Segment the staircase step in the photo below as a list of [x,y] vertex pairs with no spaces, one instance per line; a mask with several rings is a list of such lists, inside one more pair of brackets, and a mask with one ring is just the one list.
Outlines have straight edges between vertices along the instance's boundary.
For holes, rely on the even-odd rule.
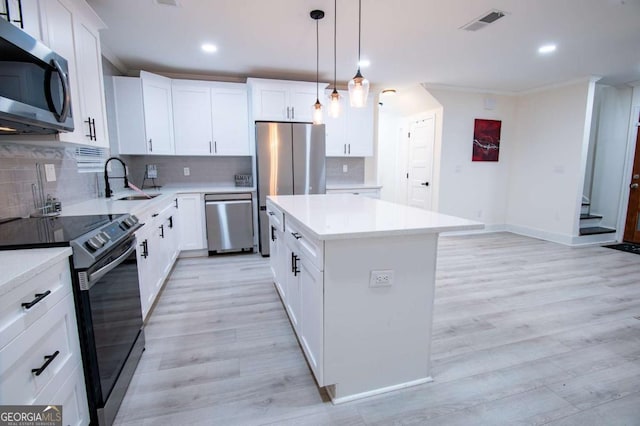
[[595,227],[590,227],[580,228],[580,235],[592,235],[610,233],[614,233],[617,231],[616,230],[612,228],[602,227],[597,226]]
[[604,217],[600,215],[588,214],[585,213],[580,215],[580,220],[597,219],[601,219]]

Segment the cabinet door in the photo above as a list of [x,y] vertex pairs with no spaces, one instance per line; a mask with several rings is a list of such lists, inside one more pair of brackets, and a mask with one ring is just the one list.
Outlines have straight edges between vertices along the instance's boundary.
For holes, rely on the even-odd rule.
[[323,348],[324,342],[323,331],[324,309],[323,273],[316,268],[305,256],[302,256],[298,262],[299,268],[300,295],[301,305],[300,311],[301,315],[300,322],[300,340],[308,360],[319,386],[323,386]]
[[97,31],[89,27],[80,19],[75,19],[76,23],[75,29],[76,41],[76,56],[78,72],[78,81],[80,92],[80,103],[76,109],[76,114],[81,114],[82,126],[81,130],[85,138],[85,143],[101,147],[108,147],[104,93],[103,87],[102,62],[99,36]]
[[248,102],[246,88],[234,87],[225,88],[215,87],[211,91],[211,100],[213,139],[214,143],[213,150],[215,155],[251,155],[249,140],[248,111]]
[[86,144],[85,128],[80,110],[81,109],[79,93],[79,81],[75,56],[73,9],[64,2],[57,0],[40,1],[43,35],[43,39],[47,45],[57,53],[65,58],[68,63],[68,72],[71,96],[71,111],[73,116],[74,126],[74,132],[63,132],[58,134],[59,139],[64,142]]
[[301,304],[300,283],[299,274],[298,269],[299,271],[299,253],[296,253],[296,244],[285,236],[286,246],[286,268],[285,272],[286,292],[286,301],[285,305],[292,324],[296,333],[299,333],[299,328]]
[[153,302],[154,296],[153,288],[157,271],[154,270],[153,257],[151,257],[154,251],[150,247],[150,236],[149,227],[146,223],[145,226],[136,232],[137,241],[138,245],[137,250],[137,258],[139,285],[143,318],[146,318]]
[[38,398],[34,401],[34,405],[45,405],[54,404],[63,406],[63,421],[65,425],[78,426],[88,425],[90,420],[82,365],[78,365],[73,372],[62,385],[57,387],[54,396],[40,394]]
[[174,81],[172,85],[172,95],[175,141],[175,152],[179,155],[209,155],[213,154],[212,143],[212,121],[210,91],[208,87],[201,85],[178,83]]
[[146,140],[148,147],[148,153],[163,155],[174,154],[174,144],[173,121],[171,94],[171,80],[168,78],[142,71],[141,72]]
[[374,104],[373,96],[369,96],[367,104],[364,108],[348,108],[348,114],[346,130],[347,155],[361,157],[373,155],[373,102]]
[[[339,116],[335,118],[328,116],[328,101],[326,101],[327,105],[327,114],[325,114],[326,146],[326,156],[346,156],[346,146],[347,142],[346,137],[346,132],[347,118],[346,120],[347,109],[350,108],[348,104],[348,92],[343,91],[339,91],[342,98],[341,101],[341,110]],[[326,95],[330,93],[329,91]]]
[[113,76],[114,97],[116,124],[116,140],[112,149],[112,154],[146,155],[148,152],[148,144],[146,140],[144,110],[141,79],[132,77],[125,77]]
[[[305,84],[293,84],[290,93],[290,105],[292,109],[291,114],[291,121],[300,122],[313,122],[313,106],[317,100],[316,83],[307,83]],[[324,92],[324,85],[321,84],[320,94]],[[325,107],[327,102],[320,101]]]
[[[9,0],[8,3],[11,22],[15,25],[21,28],[30,35],[36,39],[41,40],[40,23],[38,8],[38,0]],[[22,17],[19,16],[22,11]],[[21,18],[22,22],[19,22]]]
[[277,289],[283,301],[286,301],[286,288],[283,282],[282,268],[280,267],[282,260],[285,255],[281,250],[285,248],[281,242],[283,235],[276,218],[270,215],[269,219],[270,233],[269,237],[270,253],[270,267],[273,275],[273,279]]
[[268,87],[260,85],[253,88],[253,120],[278,121],[288,121],[290,113],[289,98],[289,94],[288,87],[284,86],[280,86],[273,84]]
[[197,250],[206,249],[207,245],[204,221],[204,203],[202,194],[185,194],[178,197],[179,224],[180,242],[180,250]]

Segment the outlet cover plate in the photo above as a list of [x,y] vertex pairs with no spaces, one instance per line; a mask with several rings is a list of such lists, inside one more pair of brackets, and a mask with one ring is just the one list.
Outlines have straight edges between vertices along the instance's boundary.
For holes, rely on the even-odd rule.
[[56,175],[55,168],[54,164],[45,164],[45,177],[47,182],[52,182],[56,181]]
[[394,275],[394,270],[372,270],[370,276],[370,281],[369,286],[373,288],[378,287],[390,287],[393,285]]

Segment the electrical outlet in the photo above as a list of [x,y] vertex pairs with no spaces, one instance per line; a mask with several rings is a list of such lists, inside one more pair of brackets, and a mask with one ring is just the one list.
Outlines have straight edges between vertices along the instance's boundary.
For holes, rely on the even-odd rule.
[[54,164],[45,164],[45,177],[47,182],[52,182],[56,181],[56,175],[55,168]]
[[184,167],[184,176],[190,176],[190,168],[188,167]]
[[394,271],[392,270],[375,270],[371,271],[370,280],[370,287],[389,287],[393,285]]
[[343,164],[342,169],[343,173],[347,173],[348,171],[348,166],[347,164]]

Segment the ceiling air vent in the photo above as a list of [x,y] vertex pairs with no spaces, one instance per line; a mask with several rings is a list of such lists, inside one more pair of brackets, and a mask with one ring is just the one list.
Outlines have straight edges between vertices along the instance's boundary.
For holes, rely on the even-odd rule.
[[460,28],[467,31],[477,31],[493,23],[507,14],[499,10],[493,9],[468,23]]
[[155,3],[160,5],[171,6],[179,6],[179,0],[154,0]]

